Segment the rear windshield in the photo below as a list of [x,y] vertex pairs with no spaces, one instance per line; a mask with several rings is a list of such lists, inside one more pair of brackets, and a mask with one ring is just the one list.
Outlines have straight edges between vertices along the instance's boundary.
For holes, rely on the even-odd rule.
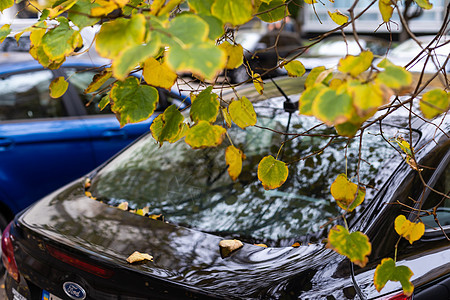
[[[252,242],[265,242],[271,245],[285,245],[297,237],[320,233],[324,224],[339,215],[340,211],[330,194],[330,186],[338,174],[348,172],[349,178],[354,177],[358,158],[359,138],[350,141],[345,138],[335,139],[324,152],[318,151],[331,141],[329,136],[335,134],[333,129],[321,125],[312,132],[315,136],[297,138],[285,144],[278,158],[289,164],[289,175],[285,184],[276,190],[265,190],[257,178],[257,165],[263,157],[270,154],[275,157],[284,138],[278,132],[285,132],[289,114],[281,109],[282,99],[276,99],[255,104],[258,115],[258,125],[272,130],[250,127],[245,130],[233,127],[229,132],[234,145],[243,150],[246,156],[241,174],[235,182],[230,179],[224,157],[225,148],[231,144],[227,139],[217,148],[193,150],[182,140],[172,144],[164,143],[161,148],[149,134],[129,148],[96,174],[92,181],[91,192],[98,199],[112,205],[127,201],[132,209],[138,209],[148,206],[151,214],[162,214],[165,221],[228,237],[233,237]],[[395,149],[382,139],[377,130],[366,130],[362,150],[360,181],[370,186],[379,187],[382,182],[375,177],[382,164],[395,153]],[[301,133],[317,124],[315,119],[293,113],[289,133]],[[396,127],[384,126],[385,137],[391,138],[400,132]],[[321,153],[306,157],[313,152]]]

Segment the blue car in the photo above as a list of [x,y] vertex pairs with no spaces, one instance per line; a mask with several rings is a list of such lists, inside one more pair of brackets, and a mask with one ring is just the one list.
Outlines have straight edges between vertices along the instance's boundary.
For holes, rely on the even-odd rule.
[[[83,93],[93,76],[101,65],[88,59],[70,59],[58,70],[45,69],[25,53],[0,53],[0,229],[4,228],[14,215],[55,189],[83,175],[105,161],[145,132],[147,132],[154,116],[143,122],[127,125],[121,128],[115,116],[108,108],[100,112],[97,104],[103,95],[87,95]],[[60,98],[54,99],[49,96],[49,83],[57,76],[65,76],[70,82],[67,92]],[[166,91],[160,90],[160,104],[183,100],[182,96]]]

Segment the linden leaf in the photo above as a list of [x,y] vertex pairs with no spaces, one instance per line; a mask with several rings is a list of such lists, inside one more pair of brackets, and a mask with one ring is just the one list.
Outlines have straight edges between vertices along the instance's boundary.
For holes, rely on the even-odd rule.
[[379,0],[379,10],[382,16],[383,22],[387,23],[388,22],[389,22],[392,16],[394,9],[394,8],[391,4],[390,0],[386,1],[382,0]]
[[361,126],[361,123],[357,123],[348,121],[349,122],[339,123],[341,124],[336,124],[335,127],[336,130],[339,135],[349,137],[353,137],[358,131]]
[[270,155],[263,158],[260,162],[258,166],[258,178],[261,182],[265,190],[274,189],[280,187],[286,180],[288,176],[288,168],[284,162],[275,159],[273,156]]
[[224,23],[229,23],[233,26],[241,25],[250,21],[253,15],[253,8],[252,1],[241,1],[219,0],[215,0],[211,8],[212,15],[220,19]]
[[10,33],[11,31],[10,24],[7,24],[3,25],[0,29],[0,42],[1,44]]
[[333,12],[328,11],[328,13],[331,18],[336,24],[341,25],[342,25],[348,22],[348,16],[347,16],[339,11],[340,10],[335,10],[335,12],[331,13]]
[[[365,188],[360,185],[359,190],[357,184],[350,182],[345,174],[339,174],[331,186],[331,193],[337,203],[339,207],[350,212],[352,211],[364,201],[365,195]],[[357,189],[359,194],[356,196]]]
[[192,73],[208,79],[214,78],[223,68],[226,62],[226,57],[223,51],[212,43],[203,42],[202,43],[181,47],[175,44],[169,50],[167,57],[167,63],[173,69],[181,72],[184,71]]
[[101,109],[99,110],[103,110],[109,103],[110,105],[110,98],[109,93],[103,97],[99,103],[98,106]]
[[153,87],[139,84],[139,80],[135,77],[128,77],[124,82],[116,82],[112,88],[110,93],[111,103],[111,109],[116,115],[122,127],[128,123],[134,123],[148,119],[153,113],[158,102],[159,96],[158,91]]
[[362,83],[356,80],[348,82],[347,89],[348,93],[352,96],[353,103],[359,115],[363,117],[369,117],[375,113],[378,107],[386,103],[383,92],[379,86],[370,82],[368,83]]
[[117,206],[118,209],[126,211],[127,209],[128,211],[128,202],[125,201],[121,203]]
[[50,88],[50,97],[55,98],[57,98],[62,97],[67,90],[69,83],[64,79],[65,78],[61,76],[56,78],[50,83],[49,90]]
[[253,78],[252,76],[253,83],[257,91],[261,96],[263,93],[264,87],[264,83],[259,73],[253,73]]
[[239,249],[243,247],[243,243],[240,241],[235,239],[233,240],[221,240],[219,243],[220,251],[222,259],[223,258],[230,256],[230,254]]
[[226,129],[220,126],[216,125],[212,125],[208,122],[204,121],[199,121],[199,123],[192,127],[186,135],[185,142],[189,145],[194,149],[197,149],[211,147],[215,147],[221,144],[225,135]]
[[240,99],[231,103],[228,108],[231,118],[236,125],[243,129],[249,126],[253,126],[256,124],[257,118],[253,105],[245,96]]
[[63,58],[73,52],[74,48],[81,47],[83,42],[80,33],[76,31],[71,28],[67,19],[63,17],[58,18],[59,25],[45,33],[42,39],[41,44],[46,55],[52,60],[58,60]]
[[400,282],[402,286],[405,296],[411,296],[414,290],[414,286],[410,281],[411,276],[412,278],[413,272],[406,266],[397,266],[392,258],[384,258],[381,262],[376,268],[374,275],[374,284],[378,293],[382,290],[387,282],[388,280],[393,281]]
[[181,131],[184,118],[183,116],[175,104],[174,104],[165,109],[164,113],[160,114],[152,123],[150,128],[152,135],[156,140],[162,144],[165,141],[172,143],[178,140],[180,131]]
[[212,5],[214,2],[214,0],[189,0],[189,7],[195,12],[199,14],[210,14]]
[[312,4],[317,3],[317,0],[304,0],[304,2],[308,4]]
[[348,55],[346,57],[339,60],[338,70],[344,73],[348,73],[352,76],[355,77],[367,70],[370,66],[372,62],[373,58],[373,53],[370,51],[362,51],[358,56]]
[[[115,77],[120,80],[124,80],[128,75],[130,71],[137,67],[140,63],[145,61],[148,58],[156,54],[160,47],[159,39],[154,39],[145,45],[138,45],[129,47],[119,54],[112,64],[112,67]],[[176,74],[166,67],[162,70],[156,66],[154,72],[159,75],[161,75],[160,80],[166,84],[166,86],[161,86],[159,82],[150,85],[163,87],[164,88],[170,88],[173,84],[176,78]],[[167,86],[171,83],[164,81],[169,79],[173,81],[171,85],[168,87]],[[144,65],[144,79],[145,77],[145,67]],[[164,74],[160,73],[164,70]],[[150,84],[147,80],[145,81]]]
[[384,68],[384,71],[378,73],[376,79],[377,82],[383,84],[388,87],[399,91],[406,88],[409,88],[412,82],[412,77],[411,73],[407,71],[404,67],[397,66],[389,62],[389,61],[385,59],[378,64],[379,67]]
[[284,65],[284,67],[290,77],[300,77],[304,75],[306,71],[304,66],[300,61],[296,60],[294,60]]
[[177,78],[177,74],[170,69],[165,62],[161,63],[152,57],[151,57],[146,60],[144,64],[143,75],[146,82],[151,85],[167,89],[170,89],[174,84]]
[[332,249],[338,253],[347,257],[354,263],[362,268],[366,265],[368,261],[368,257],[371,252],[371,244],[367,236],[361,232],[354,232],[350,233],[346,228],[340,225],[335,225],[330,231],[328,237],[328,241],[326,247]]
[[227,62],[225,68],[228,69],[234,69],[242,65],[243,63],[243,48],[240,44],[236,45],[232,45],[228,42],[226,41],[219,45],[219,48],[223,50],[226,54],[227,58]]
[[202,120],[211,123],[215,121],[219,112],[220,103],[218,99],[218,95],[212,92],[212,86],[210,86],[198,94],[195,98],[193,98],[191,107],[190,114],[191,119],[195,122]]
[[133,264],[131,263],[139,262],[147,260],[149,261],[153,261],[153,256],[150,255],[146,253],[141,253],[137,251],[136,251],[133,253],[126,259],[128,263]]
[[434,89],[424,94],[420,102],[420,108],[425,118],[431,119],[442,113],[447,111],[450,106],[450,94],[442,89]]
[[79,29],[96,24],[101,18],[96,18],[89,16],[92,8],[98,7],[100,6],[97,2],[91,3],[93,1],[87,0],[78,0],[71,8],[68,13],[68,17]]
[[416,223],[414,223],[406,219],[407,218],[403,215],[399,215],[395,220],[395,222],[394,226],[397,233],[401,236],[408,240],[411,244],[415,241],[419,240],[423,235],[425,231],[425,226],[422,222]]
[[351,96],[344,92],[345,93],[338,94],[335,90],[328,88],[324,88],[316,97],[312,105],[312,111],[314,116],[329,125],[343,123],[350,119],[354,110]]
[[222,36],[224,33],[224,25],[220,19],[211,15],[206,15],[200,14],[199,17],[200,17],[207,23],[209,28],[208,37],[211,40],[215,40]]
[[428,10],[432,8],[434,6],[427,0],[414,0],[414,3],[415,1],[417,5],[424,9]]
[[232,126],[232,122],[231,117],[226,108],[221,107],[221,112],[224,120],[228,128],[230,128]]
[[313,103],[317,96],[326,86],[322,84],[320,84],[307,89],[301,94],[299,101],[299,114],[307,115],[311,116],[313,115],[312,108]]
[[14,4],[14,0],[1,0],[0,3],[0,12],[2,12],[6,9],[12,7]]
[[117,9],[123,8],[129,1],[130,0],[96,0],[95,2],[99,5],[97,6],[93,6],[91,10],[90,15],[94,17],[99,17],[105,15],[107,15]]
[[229,175],[234,182],[237,179],[240,174],[242,170],[242,160],[246,158],[245,157],[244,153],[239,149],[232,145],[228,146],[225,152],[225,159],[226,163],[228,166],[228,171]]
[[289,15],[289,12],[286,5],[285,4],[285,0],[270,0],[272,1],[262,2],[258,9],[257,13],[257,17],[263,21],[265,22],[272,23],[280,20]]
[[396,137],[395,141],[404,153],[408,156],[412,156],[412,151],[414,150],[410,145],[403,137],[399,136],[400,137]]
[[[331,73],[325,73],[328,71],[324,66],[320,66],[312,69],[306,79],[304,84],[305,88],[306,89],[320,83],[326,83],[331,79],[332,75]],[[322,77],[324,76],[319,76],[322,74],[326,75],[323,79]]]
[[84,91],[85,94],[91,93],[99,89],[112,75],[110,68],[108,68],[103,70],[99,73],[94,75],[94,76],[91,83],[89,85]]
[[144,41],[146,22],[145,17],[140,14],[138,15],[134,15],[131,19],[120,18],[107,22],[103,23],[96,39],[96,49],[99,54],[104,57],[114,59],[123,51],[127,48],[132,46],[139,45]]

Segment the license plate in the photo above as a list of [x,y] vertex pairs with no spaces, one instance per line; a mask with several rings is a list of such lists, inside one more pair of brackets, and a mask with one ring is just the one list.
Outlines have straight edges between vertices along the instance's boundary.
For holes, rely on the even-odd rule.
[[52,294],[47,291],[43,290],[42,295],[42,300],[64,300]]

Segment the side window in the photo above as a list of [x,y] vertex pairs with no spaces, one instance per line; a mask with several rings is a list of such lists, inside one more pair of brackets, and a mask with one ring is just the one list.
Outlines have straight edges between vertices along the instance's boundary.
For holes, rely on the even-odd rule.
[[53,73],[48,70],[44,70],[34,72],[22,73],[0,78],[0,121],[9,120],[27,119],[50,118],[68,116],[61,98],[55,99],[50,97],[49,92],[49,85],[53,78]]
[[[435,207],[436,215],[440,225],[443,227],[450,226],[450,163],[447,163],[442,171],[433,187],[434,190],[438,191],[442,194],[431,191],[422,207],[422,210],[426,210],[431,213]],[[423,214],[427,214],[421,218],[425,225],[427,229],[433,229],[440,230],[439,226],[436,222],[433,215],[426,213]],[[446,196],[442,195],[443,194],[447,195]]]
[[82,71],[74,69],[68,69],[68,68],[64,70],[69,79],[70,84],[75,88],[86,109],[87,114],[89,115],[108,114],[112,114],[109,104],[105,109],[101,110],[98,105],[101,100],[107,93],[101,93],[102,89],[103,89],[112,83],[115,79],[110,79],[99,89],[100,93],[97,94],[97,92],[86,94],[85,95],[84,90],[92,81],[94,75],[98,73],[96,70]]

